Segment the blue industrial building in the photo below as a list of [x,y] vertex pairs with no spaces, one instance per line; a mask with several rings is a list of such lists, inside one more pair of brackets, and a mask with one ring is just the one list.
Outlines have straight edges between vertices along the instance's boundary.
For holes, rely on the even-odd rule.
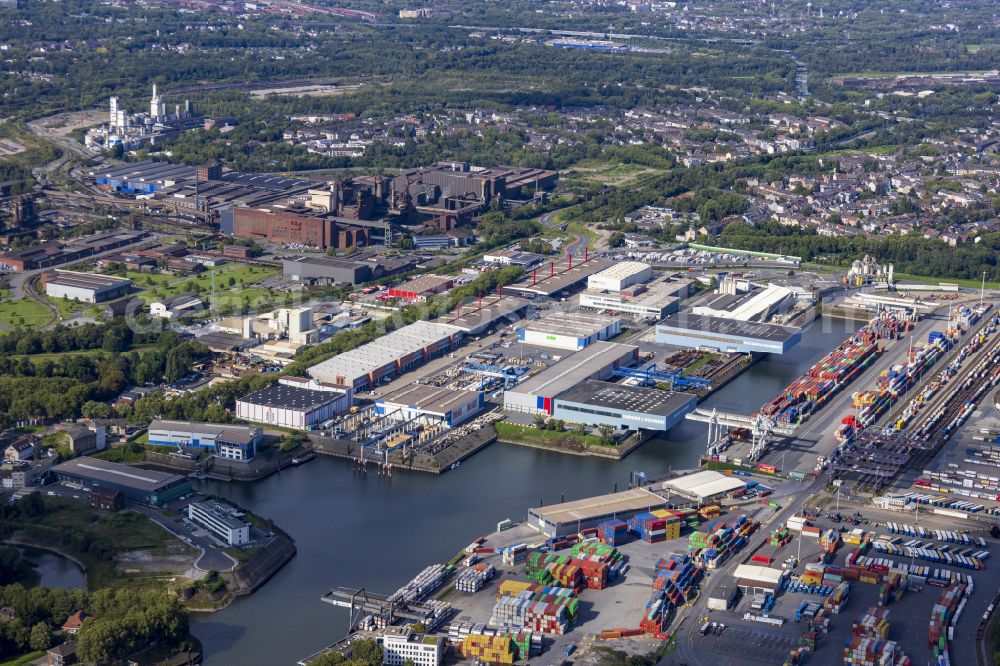
[[767,353],[782,354],[787,352],[801,340],[801,332],[798,328],[743,321],[693,314],[689,312],[682,312],[668,317],[656,326],[655,341],[659,343],[692,348],[706,348],[725,353]]
[[245,461],[254,457],[258,447],[263,440],[263,432],[260,427],[225,424],[214,424],[184,421],[172,421],[156,419],[151,422],[148,431],[148,443],[158,445],[191,448],[209,449],[218,457],[234,460]]
[[130,194],[152,194],[163,188],[181,182],[194,180],[198,167],[149,161],[145,161],[119,167],[115,167],[105,170],[96,170],[91,173],[97,186],[103,189]]
[[595,380],[586,380],[555,398],[552,414],[554,418],[573,423],[580,423],[593,426],[608,425],[617,429],[667,431],[684,419],[684,415],[694,410],[697,404],[697,397],[693,394],[674,392]]
[[50,470],[59,482],[90,489],[101,488],[120,491],[128,501],[155,506],[161,506],[193,492],[190,480],[183,476],[130,466],[85,456],[81,456],[56,465]]

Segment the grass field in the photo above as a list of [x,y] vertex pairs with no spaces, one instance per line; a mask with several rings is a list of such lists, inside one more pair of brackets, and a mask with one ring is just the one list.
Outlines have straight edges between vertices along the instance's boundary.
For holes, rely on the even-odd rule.
[[643,176],[658,172],[655,168],[641,165],[616,162],[606,162],[595,160],[585,160],[574,165],[571,170],[567,171],[566,177],[576,177],[611,186],[622,186],[634,182]]
[[13,657],[7,660],[0,662],[0,666],[27,666],[32,663],[32,662],[45,657],[45,651],[33,651],[17,657]]
[[[894,276],[897,281],[904,281],[937,284],[942,283],[957,284],[961,287],[980,289],[983,285],[982,280],[958,279],[920,276],[902,273],[895,273]],[[1000,289],[1000,283],[988,281],[984,284],[987,290],[993,290]]]
[[0,290],[0,324],[8,328],[25,327],[27,328],[41,326],[49,322],[53,317],[44,304],[32,299],[25,298],[12,302],[9,290]]
[[[202,294],[220,294],[231,291],[242,295],[255,289],[248,286],[264,278],[278,274],[278,269],[249,265],[224,266],[197,276],[186,276],[182,277],[147,274],[142,274],[135,284],[147,289],[138,296],[147,303],[158,299],[200,289]],[[154,285],[148,284],[147,278],[153,278]],[[250,294],[252,299],[260,295],[256,292]],[[234,284],[230,285],[230,278]]]
[[600,436],[579,433],[568,430],[564,432],[559,432],[552,430],[541,430],[532,427],[504,422],[495,423],[499,441],[558,447],[570,444],[599,447],[603,446]]

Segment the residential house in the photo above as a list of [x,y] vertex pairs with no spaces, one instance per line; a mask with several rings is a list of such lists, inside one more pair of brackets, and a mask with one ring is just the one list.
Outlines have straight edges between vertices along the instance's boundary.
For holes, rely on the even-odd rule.
[[71,641],[55,646],[49,649],[46,654],[48,666],[68,666],[77,663],[76,649],[77,645],[76,641]]
[[70,635],[75,635],[82,627],[86,620],[90,618],[90,614],[81,610],[72,614],[63,624],[61,628],[64,633]]
[[13,462],[33,459],[35,454],[38,449],[38,440],[33,437],[26,437],[16,441],[8,446],[4,452],[4,461],[9,462]]

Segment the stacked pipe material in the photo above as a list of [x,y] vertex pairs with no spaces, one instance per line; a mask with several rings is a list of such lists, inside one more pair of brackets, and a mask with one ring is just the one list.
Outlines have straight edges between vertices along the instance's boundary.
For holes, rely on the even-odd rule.
[[627,558],[616,548],[593,541],[586,541],[575,545],[571,550],[571,555],[576,559],[604,563],[607,567],[607,576],[610,581],[622,573],[627,563]]
[[643,513],[633,516],[629,521],[629,530],[644,541],[648,543],[657,543],[666,540],[666,519],[658,517],[650,513]]
[[442,584],[446,574],[446,567],[442,564],[434,564],[425,568],[410,581],[390,596],[390,600],[411,603],[420,601]]
[[599,524],[597,528],[597,536],[603,544],[614,547],[627,543],[629,539],[629,532],[627,523],[617,519],[610,519]]
[[457,577],[455,586],[458,591],[469,593],[475,593],[482,589],[486,584],[495,574],[495,566],[481,564],[469,568],[464,571]]
[[749,520],[746,515],[741,515],[731,523],[727,523],[717,520],[708,524],[706,531],[693,531],[689,537],[688,553],[696,563],[709,569],[715,569],[746,544],[748,537],[760,524]]
[[851,635],[885,639],[888,633],[889,627],[889,623],[888,619],[889,611],[886,609],[875,607],[870,607],[858,614],[853,623],[852,623]]

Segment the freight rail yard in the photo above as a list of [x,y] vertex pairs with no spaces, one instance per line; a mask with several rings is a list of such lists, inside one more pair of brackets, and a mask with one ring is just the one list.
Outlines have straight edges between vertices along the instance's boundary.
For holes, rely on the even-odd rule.
[[[423,570],[412,583],[387,598],[353,589],[330,589],[323,601],[352,609],[352,629],[378,639],[390,625],[417,622],[450,645],[444,660],[490,663],[603,663],[603,648],[650,656],[665,664],[987,664],[982,640],[1000,582],[992,556],[1000,536],[1000,413],[991,399],[1000,383],[1000,319],[990,298],[972,304],[943,303],[922,313],[900,307],[881,310],[752,415],[696,409],[687,418],[709,423],[703,466],[712,469],[657,476],[634,471],[625,491],[527,509],[521,520],[506,520],[448,560]],[[494,399],[506,401],[506,416],[569,413],[564,383],[636,384],[662,371],[638,359],[649,348],[634,335],[637,346],[595,341],[583,349],[560,351],[527,343],[531,334],[504,341],[518,322],[486,336],[462,359],[440,358],[419,375],[420,385],[464,390],[477,383]],[[699,368],[715,361],[705,350],[658,348],[659,359],[682,360]],[[595,376],[587,357],[632,359],[631,366]],[[390,400],[397,383],[374,389],[375,400]]]

